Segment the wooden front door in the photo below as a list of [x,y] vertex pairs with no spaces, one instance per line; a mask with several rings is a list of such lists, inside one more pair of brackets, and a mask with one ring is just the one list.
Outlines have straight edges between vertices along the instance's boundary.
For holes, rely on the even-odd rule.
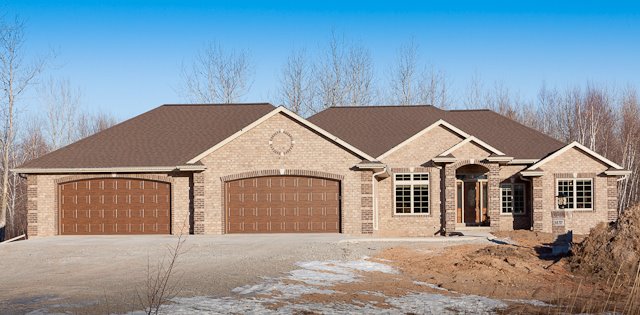
[[464,200],[465,198],[464,207],[464,223],[469,224],[475,224],[479,223],[479,195],[478,182],[464,182]]
[[456,184],[456,210],[457,208],[456,222],[461,224],[474,225],[479,225],[488,223],[487,213],[488,195],[487,181],[458,181]]

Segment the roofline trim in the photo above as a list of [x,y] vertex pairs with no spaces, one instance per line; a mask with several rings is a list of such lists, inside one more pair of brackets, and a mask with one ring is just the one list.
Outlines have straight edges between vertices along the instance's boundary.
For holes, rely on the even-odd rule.
[[474,136],[470,136],[468,137],[462,141],[456,144],[447,150],[439,154],[440,155],[442,156],[450,154],[464,145],[471,142],[474,142],[479,145],[485,149],[489,150],[489,151],[498,155],[502,156],[506,155],[504,153],[491,146],[490,145]]
[[258,119],[252,123],[233,134],[195,157],[188,161],[187,164],[192,164],[201,160],[201,159],[217,150],[226,144],[234,140],[243,134],[257,126],[277,114],[282,113],[292,118],[307,127],[315,131],[337,143],[352,152],[363,158],[373,161],[376,159],[367,154],[321,128],[296,114],[287,109],[282,106],[278,106],[278,107]]
[[507,163],[508,164],[516,165],[521,164],[533,164],[539,161],[539,159],[516,159],[514,158],[513,160]]
[[541,166],[567,151],[568,150],[573,148],[577,148],[611,167],[612,167],[618,170],[622,170],[624,168],[601,155],[579,143],[575,141],[571,143],[558,150],[552,154],[542,159],[528,168],[527,170],[532,170],[537,169]]
[[20,174],[49,174],[72,173],[132,173],[139,172],[143,173],[156,172],[187,171],[202,171],[207,168],[203,165],[182,165],[178,166],[170,167],[165,166],[151,167],[114,167],[92,168],[18,168],[10,170]]
[[439,126],[443,126],[453,131],[464,138],[467,138],[471,136],[465,132],[440,118],[439,120],[430,125],[412,136],[408,138],[399,144],[380,155],[377,159],[381,160],[389,156],[389,155],[410,142],[421,136],[427,132]]

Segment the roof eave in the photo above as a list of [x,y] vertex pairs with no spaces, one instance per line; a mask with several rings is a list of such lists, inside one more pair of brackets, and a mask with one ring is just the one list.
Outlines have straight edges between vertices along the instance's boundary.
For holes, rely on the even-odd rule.
[[90,168],[19,168],[13,169],[10,171],[20,174],[54,174],[77,173],[141,173],[164,172],[182,171],[187,172],[197,172],[207,170],[204,165],[196,164],[191,165],[168,166],[148,167],[112,167]]

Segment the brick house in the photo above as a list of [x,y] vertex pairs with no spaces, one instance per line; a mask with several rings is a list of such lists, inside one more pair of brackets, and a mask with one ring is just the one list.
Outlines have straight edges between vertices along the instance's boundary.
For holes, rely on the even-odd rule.
[[483,227],[493,230],[529,229],[559,233],[569,230],[584,234],[598,222],[615,220],[617,213],[617,181],[630,173],[618,165],[578,143],[565,144],[489,110],[442,110],[432,106],[385,106],[333,107],[305,119],[283,108],[265,104],[232,104],[228,105],[164,105],[18,167],[14,171],[28,178],[28,233],[30,237],[75,234],[175,234],[187,231],[194,234],[320,232],[390,236],[430,236]]

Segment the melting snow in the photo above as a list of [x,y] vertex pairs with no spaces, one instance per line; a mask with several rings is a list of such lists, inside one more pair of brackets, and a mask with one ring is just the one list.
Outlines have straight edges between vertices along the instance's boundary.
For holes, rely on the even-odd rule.
[[[311,261],[298,263],[299,268],[292,271],[286,276],[275,278],[268,278],[259,284],[241,286],[232,290],[236,295],[222,298],[206,297],[174,298],[172,303],[161,308],[162,314],[297,314],[303,312],[312,312],[334,314],[352,314],[356,313],[381,314],[413,313],[418,314],[456,314],[461,313],[492,314],[508,306],[506,302],[526,303],[538,306],[550,305],[536,300],[500,300],[474,295],[462,295],[427,282],[414,281],[415,284],[443,291],[444,294],[419,292],[412,292],[400,297],[388,297],[380,292],[360,291],[363,293],[384,298],[385,302],[393,308],[383,308],[376,306],[377,302],[373,301],[367,304],[359,303],[313,303],[296,299],[306,294],[329,294],[340,293],[326,287],[336,284],[359,281],[362,272],[380,272],[390,274],[399,273],[392,267],[379,262],[368,261],[366,257],[360,260],[352,261]],[[144,314],[144,312],[138,311],[129,314]]]

